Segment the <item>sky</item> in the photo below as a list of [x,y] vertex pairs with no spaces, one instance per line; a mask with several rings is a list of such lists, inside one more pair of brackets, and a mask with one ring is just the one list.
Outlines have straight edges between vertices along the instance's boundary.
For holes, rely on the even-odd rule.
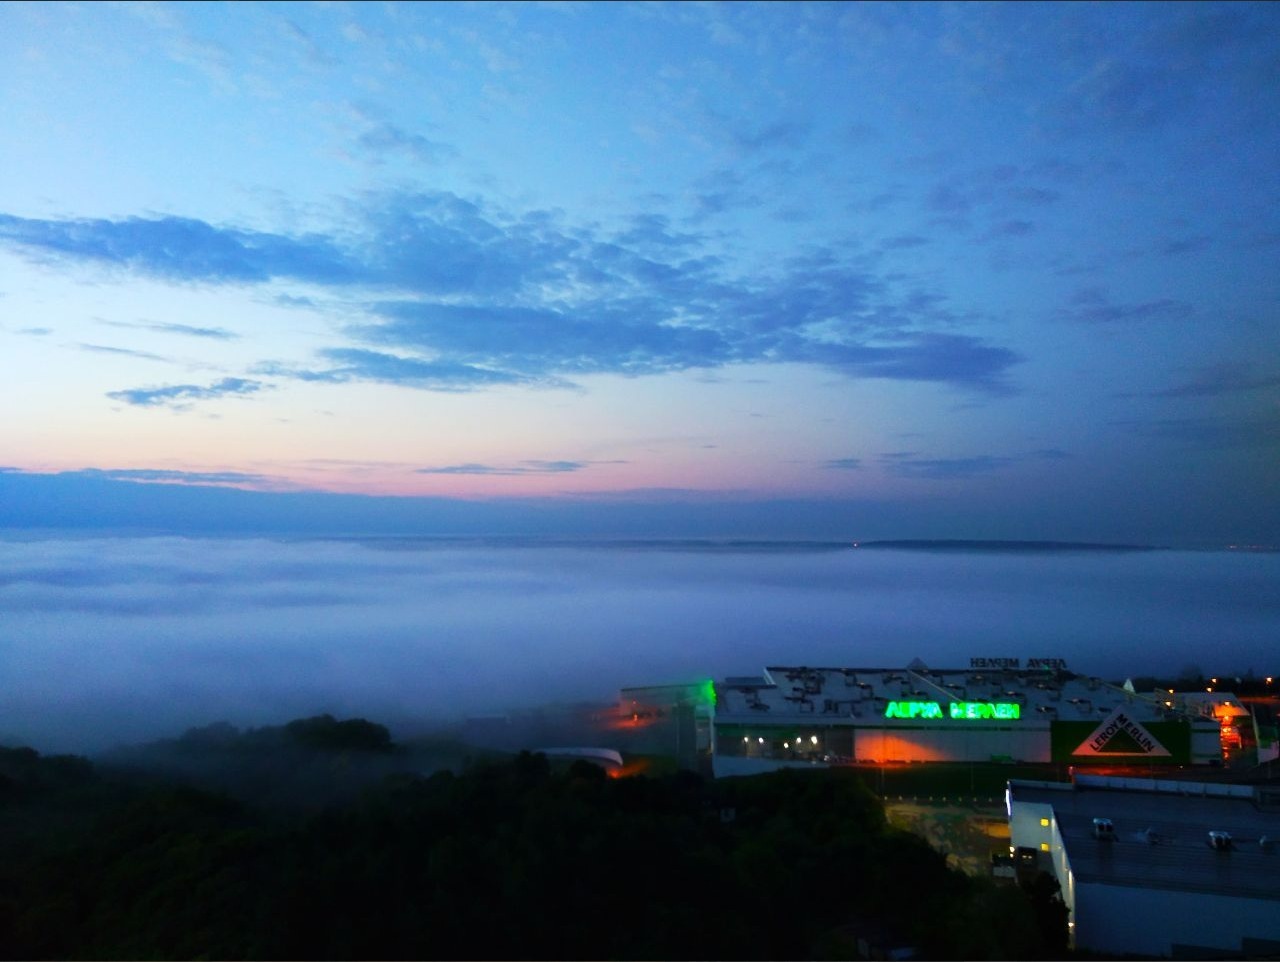
[[638,546],[527,542],[484,544],[472,539],[317,539],[100,536],[96,538],[7,538],[0,542],[0,678],[14,678],[0,701],[0,743],[54,751],[96,752],[120,743],[175,736],[188,727],[226,720],[243,728],[322,713],[369,718],[401,730],[430,729],[476,713],[508,712],[564,701],[614,702],[620,687],[757,675],[768,665],[900,667],[918,657],[935,668],[962,667],[973,657],[1063,658],[1072,671],[1118,681],[1128,676],[1174,677],[1191,665],[1209,675],[1276,675],[1280,554],[1217,551],[917,551],[798,545],[729,550],[703,543]]
[[1280,458],[1280,6],[1273,4],[503,4],[0,4],[0,526],[255,528],[286,518],[292,527],[835,538],[1024,538],[1193,545],[1280,544],[1275,478]]

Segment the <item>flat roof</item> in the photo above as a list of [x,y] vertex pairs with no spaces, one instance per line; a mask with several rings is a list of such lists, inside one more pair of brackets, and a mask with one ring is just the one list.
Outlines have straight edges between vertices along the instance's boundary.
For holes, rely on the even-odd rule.
[[[1081,778],[1071,786],[1010,780],[1011,803],[1037,803],[1051,806],[1075,881],[1218,894],[1280,901],[1280,806],[1258,806],[1253,787],[1155,780],[1140,788],[1141,779]],[[1114,825],[1115,839],[1107,842],[1093,837],[1093,818],[1109,818]],[[1208,843],[1209,831],[1226,831],[1233,840],[1229,851],[1216,851]]]
[[883,718],[889,701],[976,702],[1019,704],[1021,725],[1027,727],[1056,720],[1102,722],[1117,706],[1128,706],[1139,722],[1195,718],[1187,713],[1169,708],[1155,695],[1133,693],[1098,679],[1055,670],[986,668],[911,669],[768,666],[763,679],[730,678],[716,683],[716,718],[722,722],[752,724],[864,724]]

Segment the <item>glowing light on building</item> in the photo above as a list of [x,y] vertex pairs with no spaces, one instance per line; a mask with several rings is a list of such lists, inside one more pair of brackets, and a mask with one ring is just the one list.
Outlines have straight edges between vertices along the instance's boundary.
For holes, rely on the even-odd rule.
[[[1014,703],[970,702],[959,701],[949,703],[949,717],[958,720],[1016,720],[1021,718],[1021,705]],[[886,705],[884,717],[889,718],[914,719],[940,719],[947,716],[938,702],[910,701],[891,701]]]

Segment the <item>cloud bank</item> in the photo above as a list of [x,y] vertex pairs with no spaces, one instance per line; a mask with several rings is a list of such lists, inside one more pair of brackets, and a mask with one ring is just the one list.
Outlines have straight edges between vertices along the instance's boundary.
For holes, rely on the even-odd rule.
[[[1010,349],[957,329],[962,323],[936,294],[910,289],[901,278],[884,278],[837,249],[820,247],[748,277],[703,250],[701,237],[674,232],[663,216],[639,214],[620,232],[564,225],[557,215],[539,211],[515,212],[443,192],[384,194],[366,203],[349,228],[329,234],[289,235],[235,228],[177,216],[52,220],[0,215],[0,243],[34,258],[90,263],[166,281],[232,285],[278,282],[329,290],[364,317],[344,326],[351,343],[319,350],[317,358],[329,367],[265,360],[258,371],[313,381],[374,381],[432,390],[471,390],[505,384],[566,384],[572,377],[601,373],[635,376],[744,363],[794,362],[822,366],[849,377],[930,382],[995,394],[1010,393],[1009,371],[1022,359]],[[137,404],[156,403],[167,396],[140,390],[118,392],[118,399]],[[220,337],[220,331],[167,325],[175,333]]]
[[224,718],[240,725],[267,724],[322,711],[389,721],[436,721],[569,699],[612,701],[618,687],[758,672],[765,664],[900,665],[916,656],[935,666],[963,665],[972,654],[1064,657],[1075,670],[1107,676],[1176,671],[1192,661],[1215,673],[1270,672],[1280,606],[1273,588],[1280,575],[1280,555],[1158,552],[1127,554],[944,554],[802,545],[493,545],[409,539],[380,542],[252,539],[98,538],[0,541],[0,620],[7,626],[0,671],[15,680],[0,705],[0,743],[28,742],[43,750],[94,750],[122,740],[174,735],[185,727]]

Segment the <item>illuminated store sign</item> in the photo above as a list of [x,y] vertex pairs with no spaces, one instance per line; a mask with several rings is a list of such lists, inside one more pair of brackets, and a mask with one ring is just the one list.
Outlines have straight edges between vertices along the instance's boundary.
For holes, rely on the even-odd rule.
[[1171,756],[1169,750],[1159,742],[1147,728],[1127,715],[1122,705],[1113,710],[1074,751],[1074,755],[1090,756],[1107,755],[1128,755]]
[[[1022,668],[1022,659],[1014,657],[976,657],[970,659],[970,669],[1005,670],[1018,670]],[[1066,670],[1067,666],[1065,659],[1046,657],[1027,658],[1025,668],[1029,670]]]
[[941,719],[949,715],[951,719],[970,720],[1018,720],[1021,715],[1021,706],[1016,703],[967,702],[961,701],[949,703],[948,712],[944,712],[942,705],[933,701],[902,701],[889,701],[885,710],[884,718],[916,719]]
[[1015,720],[1020,718],[1020,705],[1015,703],[962,702],[951,702],[950,707],[951,718],[972,719],[986,719]]

